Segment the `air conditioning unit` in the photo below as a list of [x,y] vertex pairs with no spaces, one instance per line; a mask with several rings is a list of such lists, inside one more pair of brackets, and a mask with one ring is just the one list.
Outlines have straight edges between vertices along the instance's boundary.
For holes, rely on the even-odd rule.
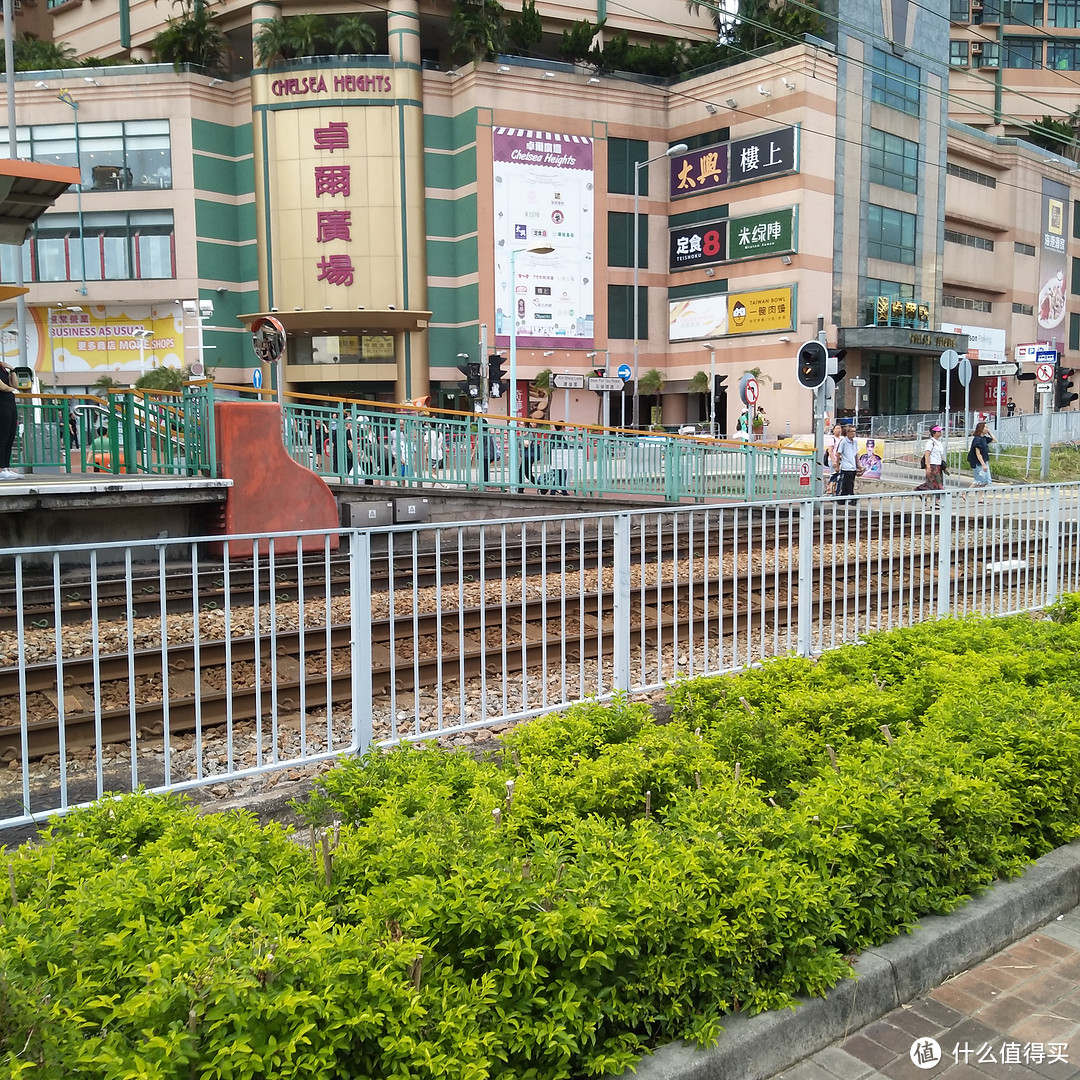
[[22,0],[12,0],[12,8],[13,12],[17,12],[21,11],[22,7]]
[[981,56],[983,49],[983,45],[980,43],[973,43],[971,46],[971,54],[974,56]]

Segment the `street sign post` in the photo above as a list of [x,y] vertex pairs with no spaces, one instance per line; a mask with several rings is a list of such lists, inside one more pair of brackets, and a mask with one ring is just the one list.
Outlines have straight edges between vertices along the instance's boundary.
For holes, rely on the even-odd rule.
[[955,349],[947,349],[941,353],[939,360],[941,367],[946,372],[945,385],[945,417],[943,442],[944,446],[944,451],[947,457],[951,401],[951,373],[959,364],[959,355]]
[[977,373],[979,377],[1006,377],[1016,375],[1019,366],[1015,363],[996,363],[994,364],[978,364]]
[[552,376],[552,383],[555,388],[567,390],[574,389],[583,389],[585,385],[585,376],[578,374],[556,374]]
[[587,386],[590,391],[598,392],[613,391],[622,391],[625,381],[617,377],[601,376],[603,377],[590,377],[587,381]]

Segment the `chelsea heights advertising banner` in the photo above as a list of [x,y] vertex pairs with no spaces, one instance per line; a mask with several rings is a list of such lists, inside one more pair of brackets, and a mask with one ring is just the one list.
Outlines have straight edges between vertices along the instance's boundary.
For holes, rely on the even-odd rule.
[[1042,185],[1042,223],[1039,265],[1037,319],[1040,339],[1054,341],[1060,352],[1065,345],[1066,287],[1069,189],[1060,183],[1044,178]]
[[[590,348],[593,343],[594,296],[593,283],[593,143],[592,138],[497,126],[493,131],[493,194],[495,254],[495,332],[497,345],[507,346],[513,325],[518,347]],[[533,253],[529,248],[550,247],[549,253]]]

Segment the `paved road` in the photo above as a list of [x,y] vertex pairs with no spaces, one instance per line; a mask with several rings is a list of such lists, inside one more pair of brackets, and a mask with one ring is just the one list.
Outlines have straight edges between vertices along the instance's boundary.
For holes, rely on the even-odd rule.
[[897,1009],[777,1075],[776,1080],[959,1080],[978,1077],[1065,1080],[1080,1076],[1080,909],[1073,909],[966,972],[952,978],[927,995]]

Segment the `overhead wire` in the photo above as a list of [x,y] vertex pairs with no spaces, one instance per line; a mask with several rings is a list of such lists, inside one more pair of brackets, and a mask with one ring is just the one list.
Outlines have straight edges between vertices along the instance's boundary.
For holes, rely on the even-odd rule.
[[[890,72],[888,77],[895,82],[926,92],[932,93],[948,102],[958,100],[977,111],[989,115],[986,110],[980,109],[976,104],[950,94],[948,90],[932,90],[919,82]],[[871,60],[842,56],[831,43],[824,43],[829,55],[864,70],[880,71]],[[864,144],[860,139],[850,140],[838,132],[821,131],[808,126],[803,122],[803,129],[820,137],[862,148]],[[1061,151],[1052,150],[1029,143],[1033,150],[1051,156],[1067,168],[1078,168],[1077,163],[1066,156],[1064,145]],[[1038,190],[1027,185],[1007,180],[994,174],[997,185],[1021,192],[1039,194]],[[663,88],[669,93],[685,99],[707,104],[706,99],[679,89],[676,85]],[[777,63],[773,60],[775,66],[793,75],[806,77],[806,71],[789,63]],[[794,45],[807,45],[805,38],[777,31],[775,36]],[[928,159],[919,149],[916,159],[918,163],[929,168],[939,168],[941,163],[936,159]],[[621,0],[608,0],[608,7],[619,7],[636,15],[644,14]],[[757,117],[761,114],[738,106],[730,111]],[[759,57],[755,52],[728,45],[751,59]],[[865,100],[866,94],[859,88],[849,86],[847,91]],[[608,77],[624,78],[628,82],[634,81],[632,75],[621,73],[608,73]],[[773,32],[773,28],[754,20],[746,20],[751,25]],[[700,7],[720,10],[717,5],[706,0],[700,0]],[[889,40],[867,31],[870,38],[887,44]],[[1018,118],[1012,117],[1017,126],[1027,128],[1038,126],[1026,124]],[[815,11],[798,0],[787,1]],[[975,133],[991,138],[977,128],[973,127]],[[931,60],[937,59],[925,54],[916,54]],[[674,29],[679,29],[674,24],[668,23]],[[1075,139],[1071,146],[1078,145]]]

